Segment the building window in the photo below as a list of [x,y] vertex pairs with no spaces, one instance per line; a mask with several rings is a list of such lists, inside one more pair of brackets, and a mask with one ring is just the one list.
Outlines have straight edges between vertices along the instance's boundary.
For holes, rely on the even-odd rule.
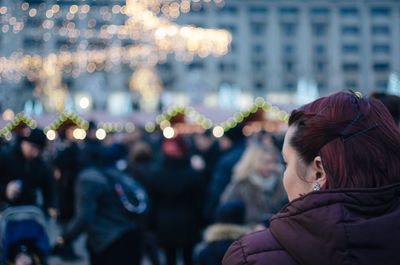
[[204,66],[203,62],[202,62],[196,61],[198,62],[193,62],[188,65],[188,69],[190,70],[203,69],[204,67]]
[[264,48],[263,44],[253,44],[252,47],[253,52],[257,54],[262,54],[264,52]]
[[43,40],[39,38],[26,38],[23,40],[23,44],[24,48],[30,49],[34,49],[41,48],[43,45]]
[[315,7],[317,8],[312,8],[311,10],[311,14],[317,16],[324,16],[329,14],[329,9],[324,7]]
[[160,71],[163,71],[167,72],[171,71],[173,67],[172,67],[171,63],[167,63],[169,62],[166,63],[158,64],[157,67]]
[[219,67],[221,72],[232,72],[236,71],[237,68],[235,63],[231,62],[220,62]]
[[385,91],[387,89],[388,85],[387,81],[385,80],[379,80],[375,82],[376,89],[379,91]]
[[267,12],[267,8],[264,6],[250,6],[248,10],[251,15],[265,15]]
[[321,61],[317,61],[316,63],[315,61],[315,71],[318,73],[324,73],[326,69],[326,65],[325,63]]
[[390,9],[387,7],[374,7],[372,8],[371,9],[371,15],[374,16],[385,16],[385,17],[390,15]]
[[326,24],[319,23],[317,24],[313,24],[312,27],[313,35],[316,36],[325,36],[327,31],[327,27]]
[[358,35],[359,33],[359,27],[357,26],[343,26],[342,29],[342,34],[345,35]]
[[298,8],[294,7],[283,7],[279,9],[279,13],[282,15],[297,15],[298,13]]
[[286,44],[285,46],[284,44],[284,55],[288,55],[290,56],[294,55],[295,51],[295,50],[294,46],[290,44]]
[[265,23],[258,23],[253,22],[250,26],[252,34],[257,36],[260,35],[264,34],[265,33],[265,29],[266,27]]
[[25,25],[30,28],[41,28],[44,20],[41,18],[36,17],[32,18],[29,17],[26,22]]
[[230,33],[234,35],[237,31],[237,27],[234,25],[228,25],[224,24],[226,25],[220,25],[219,28],[228,30]]
[[314,50],[315,54],[319,56],[325,55],[325,53],[326,51],[324,46],[322,45],[315,45]]
[[340,9],[340,14],[345,17],[350,16],[357,16],[358,14],[358,9],[351,7],[344,7]]
[[359,66],[358,63],[343,63],[342,67],[343,71],[348,72],[352,72],[357,71],[359,70]]
[[106,41],[93,39],[89,41],[89,47],[93,49],[103,49],[107,46],[105,42]]
[[355,54],[359,52],[359,46],[356,44],[344,44],[342,47],[342,52],[345,54]]
[[219,13],[226,14],[234,15],[238,13],[238,8],[235,6],[225,5],[223,8],[219,9]]
[[252,69],[257,72],[264,71],[265,69],[265,61],[263,60],[254,60],[252,63]]
[[382,35],[386,36],[390,34],[390,30],[389,26],[381,25],[377,26],[373,26],[372,29],[372,34],[375,35]]
[[354,90],[358,89],[358,82],[355,80],[346,80],[345,83],[345,88],[348,89]]
[[386,44],[374,44],[372,47],[372,49],[373,53],[377,53],[388,54],[390,53],[390,46]]
[[64,47],[64,48],[68,46],[69,46],[70,43],[69,42],[67,39],[58,39],[57,42],[57,47]]
[[287,73],[293,73],[294,69],[294,63],[291,61],[288,61],[284,62],[284,68]]
[[294,91],[295,89],[295,84],[292,82],[285,82],[285,83],[284,85],[286,90],[290,91]]
[[257,91],[260,91],[264,89],[264,83],[262,81],[258,81],[254,83],[254,86]]
[[282,25],[282,30],[284,35],[289,37],[294,35],[295,33],[295,25],[292,23],[285,23],[283,24]]
[[317,81],[317,86],[319,90],[324,90],[326,87],[326,85],[324,81],[319,81],[318,83]]
[[232,42],[230,46],[230,49],[231,53],[235,53],[237,50],[237,44],[233,42]]
[[389,63],[374,63],[373,66],[373,70],[376,72],[384,72],[388,71],[390,67]]

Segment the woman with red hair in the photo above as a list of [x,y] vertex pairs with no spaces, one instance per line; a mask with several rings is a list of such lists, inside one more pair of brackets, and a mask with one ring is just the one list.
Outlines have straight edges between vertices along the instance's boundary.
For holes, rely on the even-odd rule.
[[271,264],[386,264],[400,264],[400,132],[386,108],[378,100],[371,98],[363,98],[359,93],[349,92],[340,92],[328,97],[323,97],[292,112],[282,151],[286,166],[283,181],[290,203],[271,219],[269,229],[245,236],[231,245],[224,257],[223,265],[248,264],[266,265]]

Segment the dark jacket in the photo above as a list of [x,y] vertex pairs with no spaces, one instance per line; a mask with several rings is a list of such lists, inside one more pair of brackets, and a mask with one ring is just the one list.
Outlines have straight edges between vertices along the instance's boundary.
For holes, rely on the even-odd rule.
[[194,265],[220,265],[223,257],[226,251],[231,244],[236,240],[250,231],[249,229],[245,227],[240,225],[230,224],[218,224],[220,223],[209,226],[204,233],[204,242],[203,242],[197,246],[194,255]]
[[[55,205],[54,204],[52,189],[52,178],[50,169],[40,157],[32,160],[26,160],[23,156],[19,143],[15,147],[0,154],[0,199],[13,206],[22,205],[38,205],[41,199],[37,196],[39,192],[41,192],[43,205],[44,210]],[[14,180],[18,180],[21,181],[22,189],[20,194],[15,201],[9,201],[6,197],[6,189],[9,182]]]
[[244,237],[232,245],[224,256],[223,265],[248,264],[266,265],[271,264],[289,265],[300,264],[313,265],[328,264],[383,264],[388,265],[400,264],[400,184],[372,189],[358,189],[336,190],[313,192],[293,201],[271,219],[270,230],[258,232]]
[[97,168],[87,168],[79,175],[76,188],[76,215],[69,225],[64,233],[63,237],[66,241],[70,241],[74,239],[83,232],[87,232],[88,246],[93,253],[98,253],[104,250],[122,236],[128,232],[139,228],[139,225],[129,216],[116,195],[111,183]]
[[219,203],[221,195],[231,180],[232,173],[233,169],[236,164],[240,159],[245,149],[246,145],[244,140],[238,140],[229,152],[222,156],[216,165],[211,181],[208,187],[207,194],[207,199],[204,212],[206,219],[213,220],[215,210]]
[[70,220],[74,215],[75,211],[75,185],[78,174],[81,168],[79,157],[79,149],[77,144],[72,142],[73,143],[68,143],[64,146],[60,147],[56,155],[53,163],[55,168],[60,171],[60,176],[55,180],[56,185],[59,215],[58,217],[61,222],[66,222]]
[[156,174],[151,185],[152,187],[153,201],[155,204],[155,227],[158,238],[161,244],[167,246],[181,246],[194,245],[200,237],[201,213],[201,209],[204,192],[204,180],[202,175],[191,168],[189,160],[184,159],[179,160],[164,158],[161,163],[162,166]]

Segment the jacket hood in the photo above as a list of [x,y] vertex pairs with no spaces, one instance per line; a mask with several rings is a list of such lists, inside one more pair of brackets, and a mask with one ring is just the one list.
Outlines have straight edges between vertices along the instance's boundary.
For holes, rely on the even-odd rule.
[[291,202],[280,212],[272,218],[270,228],[272,234],[278,241],[298,263],[310,265],[317,264],[400,264],[400,184],[380,188],[366,189],[333,190],[313,192]]
[[207,242],[211,242],[225,240],[233,240],[233,241],[238,239],[242,236],[252,231],[248,228],[244,226],[229,224],[215,224],[210,226],[205,230],[204,235],[204,240]]

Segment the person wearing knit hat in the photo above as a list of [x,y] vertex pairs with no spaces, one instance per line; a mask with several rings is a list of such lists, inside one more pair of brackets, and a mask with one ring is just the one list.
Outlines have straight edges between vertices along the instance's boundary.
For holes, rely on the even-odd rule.
[[0,155],[0,199],[10,205],[37,205],[38,200],[37,195],[39,191],[43,197],[43,208],[48,209],[53,207],[53,200],[51,188],[51,184],[52,178],[50,168],[44,161],[41,156],[47,142],[46,137],[41,129],[32,129],[29,134],[23,137],[9,150],[3,151]]
[[[29,144],[32,148],[28,149],[32,151],[30,151],[35,154],[29,154],[27,153],[29,157],[35,158],[37,153],[38,156],[40,153],[45,147],[47,143],[47,139],[44,133],[41,129],[36,128],[31,130],[29,134],[26,136],[21,138],[22,143],[25,142]],[[34,151],[31,149],[34,148],[37,150],[33,150],[37,152],[32,152]]]

